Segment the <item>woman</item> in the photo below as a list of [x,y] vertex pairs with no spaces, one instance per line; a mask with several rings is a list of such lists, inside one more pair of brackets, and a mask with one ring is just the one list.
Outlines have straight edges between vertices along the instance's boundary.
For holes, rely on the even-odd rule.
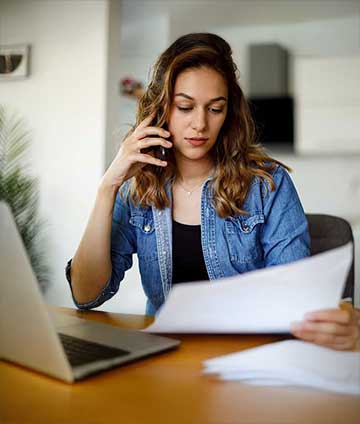
[[[254,125],[243,93],[238,83],[237,68],[233,61],[230,45],[217,35],[197,33],[185,35],[174,42],[159,58],[154,67],[152,79],[138,106],[136,125],[125,138],[117,155],[100,183],[94,208],[77,252],[67,268],[67,275],[72,287],[73,298],[79,308],[86,309],[98,306],[115,294],[126,270],[132,266],[132,254],[137,252],[142,283],[147,299],[147,314],[154,314],[166,299],[172,285],[180,282],[217,279],[260,268],[294,261],[308,256],[310,243],[306,218],[286,166],[266,155],[262,147],[256,143]],[[352,348],[359,334],[355,313],[336,309],[315,313],[305,321],[294,325],[293,334],[303,339],[340,349]]]

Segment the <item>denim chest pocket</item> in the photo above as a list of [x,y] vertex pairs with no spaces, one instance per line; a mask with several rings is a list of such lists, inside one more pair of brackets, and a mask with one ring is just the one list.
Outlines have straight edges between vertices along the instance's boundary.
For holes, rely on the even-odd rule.
[[260,233],[264,219],[264,215],[260,213],[258,214],[246,215],[244,216],[230,217],[225,220],[225,235],[230,255],[231,262],[236,263],[251,263],[262,261],[262,249],[260,241]]
[[152,261],[157,259],[157,250],[155,230],[154,221],[152,215],[148,214],[144,215],[132,215],[130,218],[129,223],[135,228],[137,236],[137,251],[139,260],[143,260],[147,262]]

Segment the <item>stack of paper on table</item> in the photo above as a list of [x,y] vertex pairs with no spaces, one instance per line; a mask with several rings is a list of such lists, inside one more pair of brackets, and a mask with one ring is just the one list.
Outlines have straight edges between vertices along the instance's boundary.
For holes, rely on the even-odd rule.
[[169,296],[157,315],[154,323],[144,331],[156,333],[288,333],[292,322],[302,320],[305,313],[322,309],[334,308],[338,306],[352,261],[353,244],[349,243],[341,247],[288,264],[266,268],[228,278],[204,282],[177,284],[171,290]]
[[288,385],[305,386],[342,393],[360,395],[360,352],[342,352],[305,342],[294,340],[277,342],[208,360],[203,363],[205,367],[204,373],[217,373],[222,380],[237,380],[251,384],[276,386],[281,385]]

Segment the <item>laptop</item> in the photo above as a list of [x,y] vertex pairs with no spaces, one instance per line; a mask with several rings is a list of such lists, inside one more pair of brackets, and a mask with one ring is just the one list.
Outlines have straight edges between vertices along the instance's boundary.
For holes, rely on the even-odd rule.
[[151,355],[177,347],[180,341],[139,331],[123,329],[113,326],[59,313],[49,312],[42,295],[25,248],[9,206],[4,202],[0,202],[0,346],[0,358],[13,362],[67,382],[72,383],[95,373]]

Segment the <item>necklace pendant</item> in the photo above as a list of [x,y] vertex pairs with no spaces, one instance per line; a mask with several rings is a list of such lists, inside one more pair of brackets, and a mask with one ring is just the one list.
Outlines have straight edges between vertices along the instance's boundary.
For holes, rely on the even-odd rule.
[[192,192],[190,191],[187,192],[188,196],[190,196]]

